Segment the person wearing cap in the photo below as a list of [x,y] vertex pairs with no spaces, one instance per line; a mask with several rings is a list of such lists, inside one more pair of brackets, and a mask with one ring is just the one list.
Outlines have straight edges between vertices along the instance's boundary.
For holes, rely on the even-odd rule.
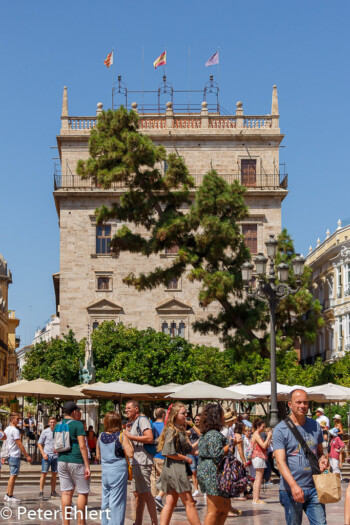
[[[75,487],[78,493],[77,504],[77,511],[78,525],[83,525],[86,523],[85,518],[85,511],[87,504],[90,487],[90,468],[85,438],[85,432],[83,423],[77,419],[77,414],[80,410],[74,401],[69,401],[63,404],[64,417],[62,421],[68,424],[71,448],[63,452],[58,452],[58,470],[61,492],[62,522],[65,525],[70,525],[69,512],[72,503],[72,499]],[[57,428],[57,424],[54,431],[54,434]]]
[[329,432],[330,436],[330,441],[329,445],[330,449],[329,456],[329,462],[332,469],[334,473],[342,474],[341,473],[339,465],[340,454],[344,447],[345,447],[345,443],[341,440],[339,436],[339,432],[338,428],[333,427]]
[[322,407],[318,407],[320,408],[317,408],[316,413],[317,418],[316,420],[320,425],[321,421],[325,421],[326,423],[326,428],[329,429],[330,427],[330,423],[328,417],[324,415],[324,410]]

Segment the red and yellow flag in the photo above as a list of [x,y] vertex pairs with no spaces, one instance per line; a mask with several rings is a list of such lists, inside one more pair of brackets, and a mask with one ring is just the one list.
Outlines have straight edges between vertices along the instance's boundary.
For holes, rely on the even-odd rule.
[[153,65],[155,69],[159,66],[164,65],[166,65],[166,51],[165,51],[154,61]]
[[106,60],[105,58],[104,63],[107,67],[108,69],[113,63],[113,50],[112,52],[108,54]]

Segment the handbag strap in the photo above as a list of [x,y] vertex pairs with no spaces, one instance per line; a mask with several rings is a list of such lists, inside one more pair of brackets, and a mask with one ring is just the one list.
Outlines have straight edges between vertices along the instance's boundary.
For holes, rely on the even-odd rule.
[[321,474],[321,472],[318,461],[315,455],[311,450],[305,441],[303,437],[292,420],[288,416],[284,421],[289,429],[290,429],[292,433],[301,446],[304,452],[305,456],[308,460],[310,464],[313,475]]

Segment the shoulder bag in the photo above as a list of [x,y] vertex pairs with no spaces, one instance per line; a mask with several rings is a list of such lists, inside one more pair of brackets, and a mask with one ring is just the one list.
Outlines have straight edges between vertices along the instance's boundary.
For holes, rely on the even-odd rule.
[[303,449],[304,453],[310,464],[313,476],[313,478],[319,501],[322,504],[339,502],[341,498],[341,484],[340,475],[330,472],[321,473],[317,457],[315,455],[310,449],[296,426],[288,416],[284,421],[292,433]]
[[125,450],[124,451],[123,442],[123,432],[120,432],[119,439],[121,445],[123,449],[124,453],[128,468],[128,480],[131,481],[132,479],[132,466]]

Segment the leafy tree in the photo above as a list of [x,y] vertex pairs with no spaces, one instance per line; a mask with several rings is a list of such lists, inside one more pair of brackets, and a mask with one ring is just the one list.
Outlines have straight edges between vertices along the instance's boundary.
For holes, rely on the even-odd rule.
[[[107,189],[115,182],[125,187],[125,192],[110,208],[103,206],[97,210],[97,220],[100,224],[113,218],[125,223],[117,232],[111,244],[113,252],[128,251],[146,256],[163,253],[165,249],[178,247],[178,254],[165,266],[159,265],[149,272],[136,275],[131,273],[124,278],[124,282],[140,291],[154,288],[184,274],[191,281],[200,282],[199,302],[204,308],[213,303],[219,303],[220,307],[217,314],[210,314],[204,319],[195,321],[193,328],[203,334],[211,332],[218,335],[226,348],[231,350],[233,359],[239,360],[248,354],[258,352],[262,357],[269,358],[268,318],[265,304],[244,296],[241,274],[242,264],[251,257],[239,228],[239,222],[249,215],[244,200],[245,188],[235,181],[230,185],[212,169],[204,178],[201,186],[194,193],[194,182],[181,157],[174,154],[167,155],[163,147],[155,145],[147,135],[140,134],[138,130],[138,115],[122,107],[118,110],[103,112],[90,136],[90,159],[78,162],[77,172],[84,178],[90,178]],[[305,272],[302,289],[297,295],[284,300],[277,313],[277,345],[286,350],[292,348],[295,338],[302,333],[311,341],[321,323],[319,316],[320,308],[307,290],[310,275]],[[290,260],[294,253],[293,243],[284,231],[280,239],[280,260]],[[166,160],[168,166],[164,174],[160,169],[160,162]],[[303,316],[307,311],[308,315],[306,321]]]
[[79,384],[79,359],[84,361],[84,352],[85,340],[82,340],[79,344],[76,340],[72,331],[69,331],[68,335],[64,335],[62,339],[53,339],[48,342],[41,342],[35,345],[33,349],[26,354],[26,361],[22,373],[23,378],[27,380],[32,380],[41,378],[55,382],[68,387],[71,387]]
[[94,360],[96,371],[96,380],[107,382],[119,380],[152,385],[156,386],[173,382],[181,384],[199,379],[218,385],[226,385],[227,381],[225,375],[226,369],[222,366],[225,358],[223,353],[217,348],[193,345],[184,339],[179,337],[173,339],[169,336],[160,332],[150,329],[140,331],[133,327],[120,324],[116,325],[113,321],[105,321],[93,332],[92,337]]

